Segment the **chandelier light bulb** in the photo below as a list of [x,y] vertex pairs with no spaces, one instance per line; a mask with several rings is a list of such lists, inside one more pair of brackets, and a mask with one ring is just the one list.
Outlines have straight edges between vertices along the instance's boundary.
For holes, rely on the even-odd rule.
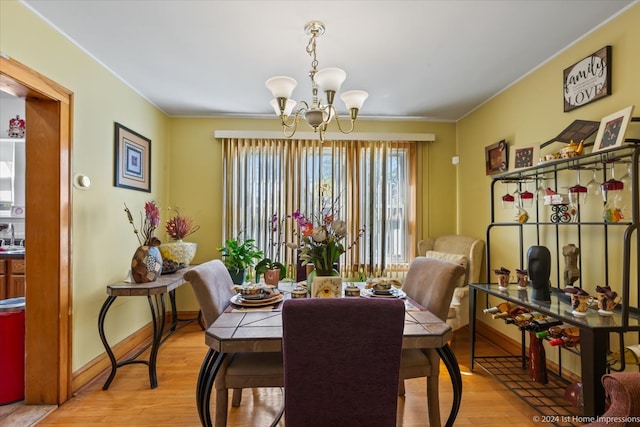
[[364,102],[368,97],[368,93],[364,91],[360,90],[353,90],[345,92],[341,95],[341,98],[349,110],[354,109],[360,110]]
[[[284,116],[290,116],[293,110],[297,103],[294,100],[290,99],[286,99],[286,102],[285,107],[283,112]],[[281,113],[280,108],[278,101],[278,99],[273,99],[269,102],[273,108],[275,112],[278,117]]]

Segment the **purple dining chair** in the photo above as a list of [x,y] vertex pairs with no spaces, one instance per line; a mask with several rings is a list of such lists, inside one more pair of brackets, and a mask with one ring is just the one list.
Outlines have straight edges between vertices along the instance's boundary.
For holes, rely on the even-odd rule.
[[343,426],[394,427],[396,423],[399,375],[405,312],[404,302],[396,299],[298,299],[285,301],[282,314],[283,328],[283,352],[285,395],[285,423],[287,427],[338,427]]

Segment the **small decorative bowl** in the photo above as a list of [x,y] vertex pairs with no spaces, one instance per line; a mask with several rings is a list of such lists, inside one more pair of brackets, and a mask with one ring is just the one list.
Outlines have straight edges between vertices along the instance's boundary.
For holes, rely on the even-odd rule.
[[350,284],[345,287],[345,296],[350,297],[359,297],[360,295],[361,290],[356,285]]
[[291,292],[292,298],[306,298],[307,296],[307,289],[304,287],[295,287]]

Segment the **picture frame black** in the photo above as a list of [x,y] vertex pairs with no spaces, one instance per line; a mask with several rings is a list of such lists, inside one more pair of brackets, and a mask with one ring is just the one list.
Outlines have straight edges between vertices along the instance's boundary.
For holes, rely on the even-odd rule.
[[146,192],[151,192],[151,140],[132,130],[116,122],[115,121],[114,132],[114,186],[134,190]]
[[611,85],[611,46],[606,46],[563,70],[563,88],[564,112],[568,112],[610,95],[612,94]]
[[485,155],[486,175],[492,175],[505,172],[508,170],[508,145],[505,139],[493,144],[485,147]]

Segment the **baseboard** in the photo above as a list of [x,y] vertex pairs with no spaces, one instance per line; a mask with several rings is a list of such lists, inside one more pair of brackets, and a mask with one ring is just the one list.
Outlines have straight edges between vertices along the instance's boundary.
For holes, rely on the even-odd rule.
[[[81,388],[91,383],[95,380],[107,374],[111,369],[111,363],[105,351],[82,367],[72,373],[72,392],[75,393]],[[148,324],[116,344],[111,346],[111,348],[117,361],[125,360],[140,351],[152,342],[153,327],[150,321]],[[198,312],[188,311],[178,312],[178,320],[197,318]],[[172,316],[170,312],[166,314],[165,328],[172,323]]]

